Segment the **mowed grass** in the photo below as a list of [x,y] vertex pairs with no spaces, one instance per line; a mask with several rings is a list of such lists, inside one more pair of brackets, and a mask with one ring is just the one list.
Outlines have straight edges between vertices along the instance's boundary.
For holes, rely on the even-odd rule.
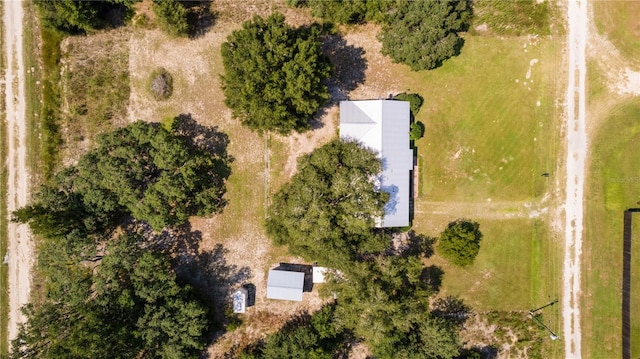
[[[473,264],[464,268],[455,267],[436,255],[427,260],[427,264],[440,267],[444,273],[442,279],[439,296],[453,295],[460,296],[476,313],[499,312],[508,317],[522,315],[514,312],[525,313],[532,309],[538,308],[555,300],[560,300],[561,288],[561,265],[562,241],[550,232],[547,224],[541,219],[518,218],[520,219],[490,220],[480,221],[480,229],[484,236],[481,242],[481,249]],[[541,311],[545,322],[555,333],[561,333],[562,325],[561,311],[559,302]],[[548,334],[544,333],[539,337],[543,338],[541,350],[545,358],[561,358],[563,351],[563,344],[559,341],[547,340]]]
[[[564,95],[560,72],[560,44],[552,37],[511,37],[467,36],[461,55],[446,62],[441,68],[428,72],[413,73],[407,77],[407,91],[420,93],[426,101],[416,119],[426,125],[425,137],[416,143],[420,160],[420,197],[415,201],[426,212],[414,218],[413,227],[417,232],[437,235],[447,222],[455,220],[460,214],[428,214],[428,202],[436,201],[468,203],[494,201],[520,202],[539,201],[552,189],[557,159],[561,150],[560,127],[562,112],[556,101]],[[429,262],[441,267],[444,272],[441,293],[459,295],[478,312],[493,311],[528,311],[560,298],[562,277],[561,266],[562,240],[553,233],[547,221],[551,221],[550,214],[535,218],[509,218],[505,212],[505,219],[469,218],[479,222],[483,237],[480,253],[472,266],[457,269],[435,255]],[[562,322],[560,304],[544,309],[544,320],[556,331],[561,331]],[[546,358],[562,357],[563,345],[556,341],[544,340],[542,350]],[[549,172],[550,178],[542,177]]]
[[594,19],[599,33],[604,34],[621,52],[626,58],[640,65],[640,2],[636,1],[594,1]]
[[[430,260],[444,270],[441,294],[459,295],[477,311],[510,311],[529,310],[547,303],[552,299],[559,299],[560,290],[559,277],[561,276],[558,253],[562,244],[550,235],[544,222],[539,219],[522,218],[507,220],[485,220],[480,222],[480,229],[484,236],[481,242],[481,250],[472,265],[462,268],[451,265],[437,256]],[[559,307],[553,307],[548,312],[557,313]]]
[[541,174],[554,171],[559,144],[557,127],[561,116],[556,107],[556,98],[561,95],[557,90],[559,58],[557,41],[546,36],[532,41],[524,37],[497,38],[493,37],[467,36],[461,55],[448,61],[440,68],[433,71],[407,74],[407,86],[410,91],[420,93],[426,101],[416,119],[426,124],[425,136],[415,144],[425,165],[421,169],[421,200],[440,201],[526,200],[539,197],[546,192],[547,181]]
[[[596,358],[620,357],[622,352],[621,331],[621,316],[623,211],[628,208],[637,207],[640,199],[640,163],[635,155],[640,138],[640,99],[634,99],[623,103],[612,110],[594,138],[588,181],[585,220],[585,240],[583,246],[583,276],[584,300],[582,307],[583,337],[596,339],[586,341],[586,356]],[[640,311],[632,305],[632,319],[635,356],[639,355],[640,321]],[[636,280],[632,288],[633,303],[640,304],[640,283]],[[635,240],[633,263],[638,263],[640,244]],[[632,270],[638,279],[639,268],[632,265]],[[640,218],[636,217],[636,228],[640,227]],[[640,231],[636,230],[634,240],[640,237]]]

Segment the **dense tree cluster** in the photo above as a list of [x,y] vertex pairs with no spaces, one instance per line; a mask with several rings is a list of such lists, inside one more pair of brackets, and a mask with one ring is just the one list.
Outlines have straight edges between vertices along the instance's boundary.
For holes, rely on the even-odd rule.
[[[452,358],[458,355],[460,344],[457,336],[461,316],[449,314],[466,308],[461,301],[449,298],[445,304],[440,300],[435,312],[430,306],[430,298],[437,292],[443,272],[436,266],[425,267],[421,257],[432,255],[432,241],[423,236],[409,235],[411,239],[401,250],[391,248],[391,232],[374,228],[374,218],[382,215],[386,196],[375,189],[374,180],[381,170],[381,164],[376,155],[357,143],[337,139],[300,158],[297,174],[274,195],[266,230],[276,244],[286,244],[291,253],[333,268],[326,275],[329,280],[322,289],[325,295],[336,297],[335,309],[330,324],[331,332],[362,340],[376,358]],[[268,338],[256,357],[269,358],[283,354],[277,349],[283,347],[295,353],[317,353],[318,358],[335,357],[340,345],[328,351],[311,324],[296,326],[296,330],[284,330]],[[269,356],[272,349],[275,356]]]
[[482,233],[480,232],[478,223],[462,219],[460,219],[448,224],[447,228],[442,232],[439,239],[438,250],[441,256],[458,266],[463,267],[472,264],[480,249],[480,242],[482,238]]
[[374,218],[383,216],[382,208],[387,199],[387,193],[375,191],[374,179],[381,170],[381,163],[374,153],[362,147],[357,143],[336,139],[299,159],[298,170],[289,183],[285,184],[274,197],[266,224],[267,231],[277,244],[287,244],[290,252],[314,261],[319,260],[325,263],[340,267],[367,253],[377,253],[388,247],[389,239],[373,231]]
[[210,323],[207,317],[207,306],[194,295],[192,287],[179,283],[171,265],[171,259],[168,255],[141,249],[143,238],[135,234],[129,234],[110,241],[103,256],[94,262],[79,262],[79,257],[66,253],[61,247],[56,254],[64,256],[48,265],[47,297],[39,306],[29,305],[24,310],[28,321],[22,327],[17,338],[13,343],[12,358],[181,358],[194,357],[204,348],[206,341],[205,334],[209,328]]
[[435,0],[433,1],[400,1],[397,6],[390,14],[380,34],[380,39],[382,43],[382,53],[391,57],[393,61],[409,65],[413,71],[433,69],[440,66],[447,59],[458,54],[463,44],[463,39],[457,34],[468,29],[472,15],[471,2],[467,0]]
[[223,205],[224,182],[229,174],[226,135],[201,127],[187,117],[175,118],[170,131],[159,125],[139,122],[100,136],[97,140],[97,148],[84,155],[76,165],[62,170],[36,194],[34,203],[15,212],[15,220],[28,224],[41,238],[38,249],[37,268],[45,295],[37,302],[24,308],[27,320],[13,344],[12,357],[19,358],[179,358],[196,357],[205,346],[207,333],[216,322],[209,314],[209,305],[173,270],[173,258],[168,251],[171,245],[155,248],[131,222],[144,227],[145,221],[158,230],[186,222],[189,215],[204,215],[220,210]]
[[158,124],[138,122],[112,132],[100,135],[97,140],[98,147],[84,155],[76,166],[65,169],[56,178],[52,185],[44,186],[33,204],[16,212],[17,219],[31,224],[35,232],[45,234],[52,231],[96,231],[116,224],[123,215],[130,215],[136,219],[148,222],[154,229],[160,230],[164,227],[185,223],[189,216],[210,214],[220,209],[224,202],[222,197],[225,191],[224,182],[230,171],[228,165],[229,159],[226,153],[210,153],[192,143],[188,137],[180,136],[178,132],[182,120],[176,119],[172,133]]
[[265,19],[257,16],[252,20],[244,23],[241,30],[234,31],[222,45],[221,50],[225,72],[222,78],[226,104],[230,107],[235,117],[240,119],[243,124],[256,131],[274,131],[286,134],[294,130],[301,131],[309,129],[312,117],[329,98],[328,88],[325,84],[331,73],[330,61],[322,54],[319,41],[321,33],[320,27],[315,25],[295,29],[286,24],[283,14],[276,13]]
[[54,1],[46,0],[35,0],[34,2],[39,10],[40,16],[44,24],[63,32],[70,33],[85,33],[110,26],[122,19],[129,18],[133,11],[133,5],[140,0],[104,0],[100,1],[86,0],[58,0]]
[[467,30],[470,24],[472,13],[471,0],[435,0],[423,1],[401,0],[347,0],[335,1],[313,0],[293,0],[288,3],[293,6],[309,6],[313,15],[318,16],[328,21],[346,24],[361,23],[371,21],[383,25],[379,37],[382,43],[382,53],[391,57],[393,61],[409,65],[414,71],[437,68],[447,59],[458,54],[463,44],[463,40],[457,34]]

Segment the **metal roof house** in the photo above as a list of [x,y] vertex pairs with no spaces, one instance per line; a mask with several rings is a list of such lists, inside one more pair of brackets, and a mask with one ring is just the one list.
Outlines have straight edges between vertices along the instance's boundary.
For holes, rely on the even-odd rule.
[[274,299],[297,301],[302,301],[302,297],[304,286],[304,280],[305,274],[301,272],[297,272],[280,270],[269,270],[267,282],[267,298]]
[[410,147],[409,137],[410,115],[410,106],[408,101],[382,100],[365,100],[361,101],[340,101],[340,138],[356,140],[366,147],[375,151],[382,162],[383,171],[378,179],[378,189],[390,193],[390,198],[383,209],[385,213],[382,219],[376,219],[376,227],[404,227],[409,225],[410,185],[410,172],[413,168],[413,152]]

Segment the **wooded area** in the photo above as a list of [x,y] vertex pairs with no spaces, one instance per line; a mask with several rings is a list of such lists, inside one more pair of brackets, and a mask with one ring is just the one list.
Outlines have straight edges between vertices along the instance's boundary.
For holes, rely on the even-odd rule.
[[202,127],[186,116],[175,118],[169,131],[158,124],[139,122],[99,136],[97,148],[84,155],[76,166],[68,167],[59,172],[49,184],[43,186],[32,204],[14,213],[16,220],[29,224],[33,232],[43,238],[38,247],[37,270],[44,278],[44,298],[24,309],[28,320],[14,342],[13,357],[140,358],[192,357],[205,347],[207,331],[220,325],[219,318],[208,316],[210,310],[220,312],[222,308],[215,309],[182,278],[176,274],[172,250],[182,238],[173,238],[174,243],[160,243],[149,235],[151,227],[157,231],[187,223],[191,215],[209,215],[223,208],[224,182],[229,175],[231,158],[226,154],[227,136],[213,129]]

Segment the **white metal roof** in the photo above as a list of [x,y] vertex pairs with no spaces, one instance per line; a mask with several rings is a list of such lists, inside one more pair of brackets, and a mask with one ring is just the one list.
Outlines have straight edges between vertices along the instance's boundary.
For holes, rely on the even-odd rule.
[[270,270],[268,274],[267,287],[267,298],[284,300],[301,301],[304,285],[304,273],[279,270]]
[[403,227],[409,225],[410,177],[410,172],[413,168],[413,154],[409,143],[410,107],[408,101],[382,100],[366,100],[362,101],[340,101],[340,138],[356,140],[366,147],[375,151],[382,162],[383,171],[379,178],[379,189],[390,194],[390,199],[384,207],[385,214],[382,220],[377,221],[377,227]]

